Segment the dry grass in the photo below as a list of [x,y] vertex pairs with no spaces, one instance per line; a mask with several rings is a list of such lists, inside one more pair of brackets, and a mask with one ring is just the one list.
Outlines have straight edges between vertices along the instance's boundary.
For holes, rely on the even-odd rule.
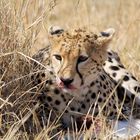
[[[51,25],[59,25],[65,28],[83,27],[84,26],[92,30],[100,30],[100,31],[109,27],[112,27],[116,29],[116,35],[111,46],[110,47],[114,50],[118,52],[123,62],[128,69],[140,80],[140,38],[139,40],[140,32],[140,1],[136,0],[123,0],[113,0],[115,1],[110,0],[106,1],[102,0],[87,0],[89,1],[81,0],[73,0],[69,1],[63,0],[19,0],[21,1],[13,0],[1,0],[0,3],[0,96],[0,110],[1,112],[0,116],[6,117],[4,122],[0,120],[0,130],[3,135],[0,139],[6,140],[29,139],[29,135],[27,134],[23,124],[29,119],[32,113],[34,117],[34,126],[37,132],[34,136],[35,140],[47,139],[48,135],[48,130],[53,128],[48,127],[48,129],[41,129],[36,112],[38,106],[34,106],[35,98],[29,98],[30,84],[28,80],[29,75],[32,71],[32,67],[30,66],[29,57],[26,56],[32,56],[37,50],[46,46],[48,42],[47,37],[47,28]],[[19,128],[23,125],[23,131],[19,131]],[[23,60],[26,61],[26,64],[23,63]],[[2,87],[4,91],[2,94]],[[5,130],[2,129],[3,126]]]

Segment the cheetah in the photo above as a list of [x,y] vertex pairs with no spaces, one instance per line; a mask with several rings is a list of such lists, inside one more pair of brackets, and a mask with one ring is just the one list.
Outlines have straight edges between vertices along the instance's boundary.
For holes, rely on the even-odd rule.
[[60,120],[65,128],[72,128],[72,121],[75,121],[81,116],[88,114],[95,116],[99,115],[100,113],[108,119],[115,119],[120,117],[118,116],[129,117],[131,114],[132,107],[134,100],[136,105],[139,105],[140,85],[138,81],[125,69],[120,60],[118,56],[115,52],[108,50],[108,46],[112,39],[115,32],[115,30],[111,28],[97,34],[94,33],[85,29],[77,29],[70,31],[66,31],[59,27],[49,27],[49,37],[50,45],[45,48],[41,49],[38,53],[33,56],[34,61],[34,67],[39,67],[37,68],[43,70],[41,71],[31,77],[34,85],[40,87],[39,94],[39,99],[42,104],[47,108],[51,107],[54,111],[55,116],[61,116]]

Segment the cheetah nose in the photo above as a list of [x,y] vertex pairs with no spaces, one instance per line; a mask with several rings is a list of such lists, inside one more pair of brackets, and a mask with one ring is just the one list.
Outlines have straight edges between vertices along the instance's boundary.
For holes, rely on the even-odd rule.
[[61,80],[65,86],[66,86],[70,85],[73,81],[73,79],[66,78],[68,79],[61,78]]

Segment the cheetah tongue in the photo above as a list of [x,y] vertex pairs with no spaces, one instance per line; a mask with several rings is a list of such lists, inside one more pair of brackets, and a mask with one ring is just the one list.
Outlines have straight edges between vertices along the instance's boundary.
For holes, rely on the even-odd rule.
[[64,88],[64,85],[61,81],[58,85],[58,87],[63,88]]
[[76,87],[72,85],[71,84],[66,86],[61,82],[60,82],[58,86],[61,88],[65,88],[73,90],[77,88]]

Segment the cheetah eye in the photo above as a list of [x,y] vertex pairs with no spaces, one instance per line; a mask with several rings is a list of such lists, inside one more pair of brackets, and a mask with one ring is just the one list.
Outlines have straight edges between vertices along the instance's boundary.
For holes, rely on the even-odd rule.
[[63,58],[59,55],[55,54],[54,56],[57,60],[61,61],[62,59]]
[[83,55],[79,56],[78,61],[78,63],[86,61],[88,58],[87,56],[81,56]]

